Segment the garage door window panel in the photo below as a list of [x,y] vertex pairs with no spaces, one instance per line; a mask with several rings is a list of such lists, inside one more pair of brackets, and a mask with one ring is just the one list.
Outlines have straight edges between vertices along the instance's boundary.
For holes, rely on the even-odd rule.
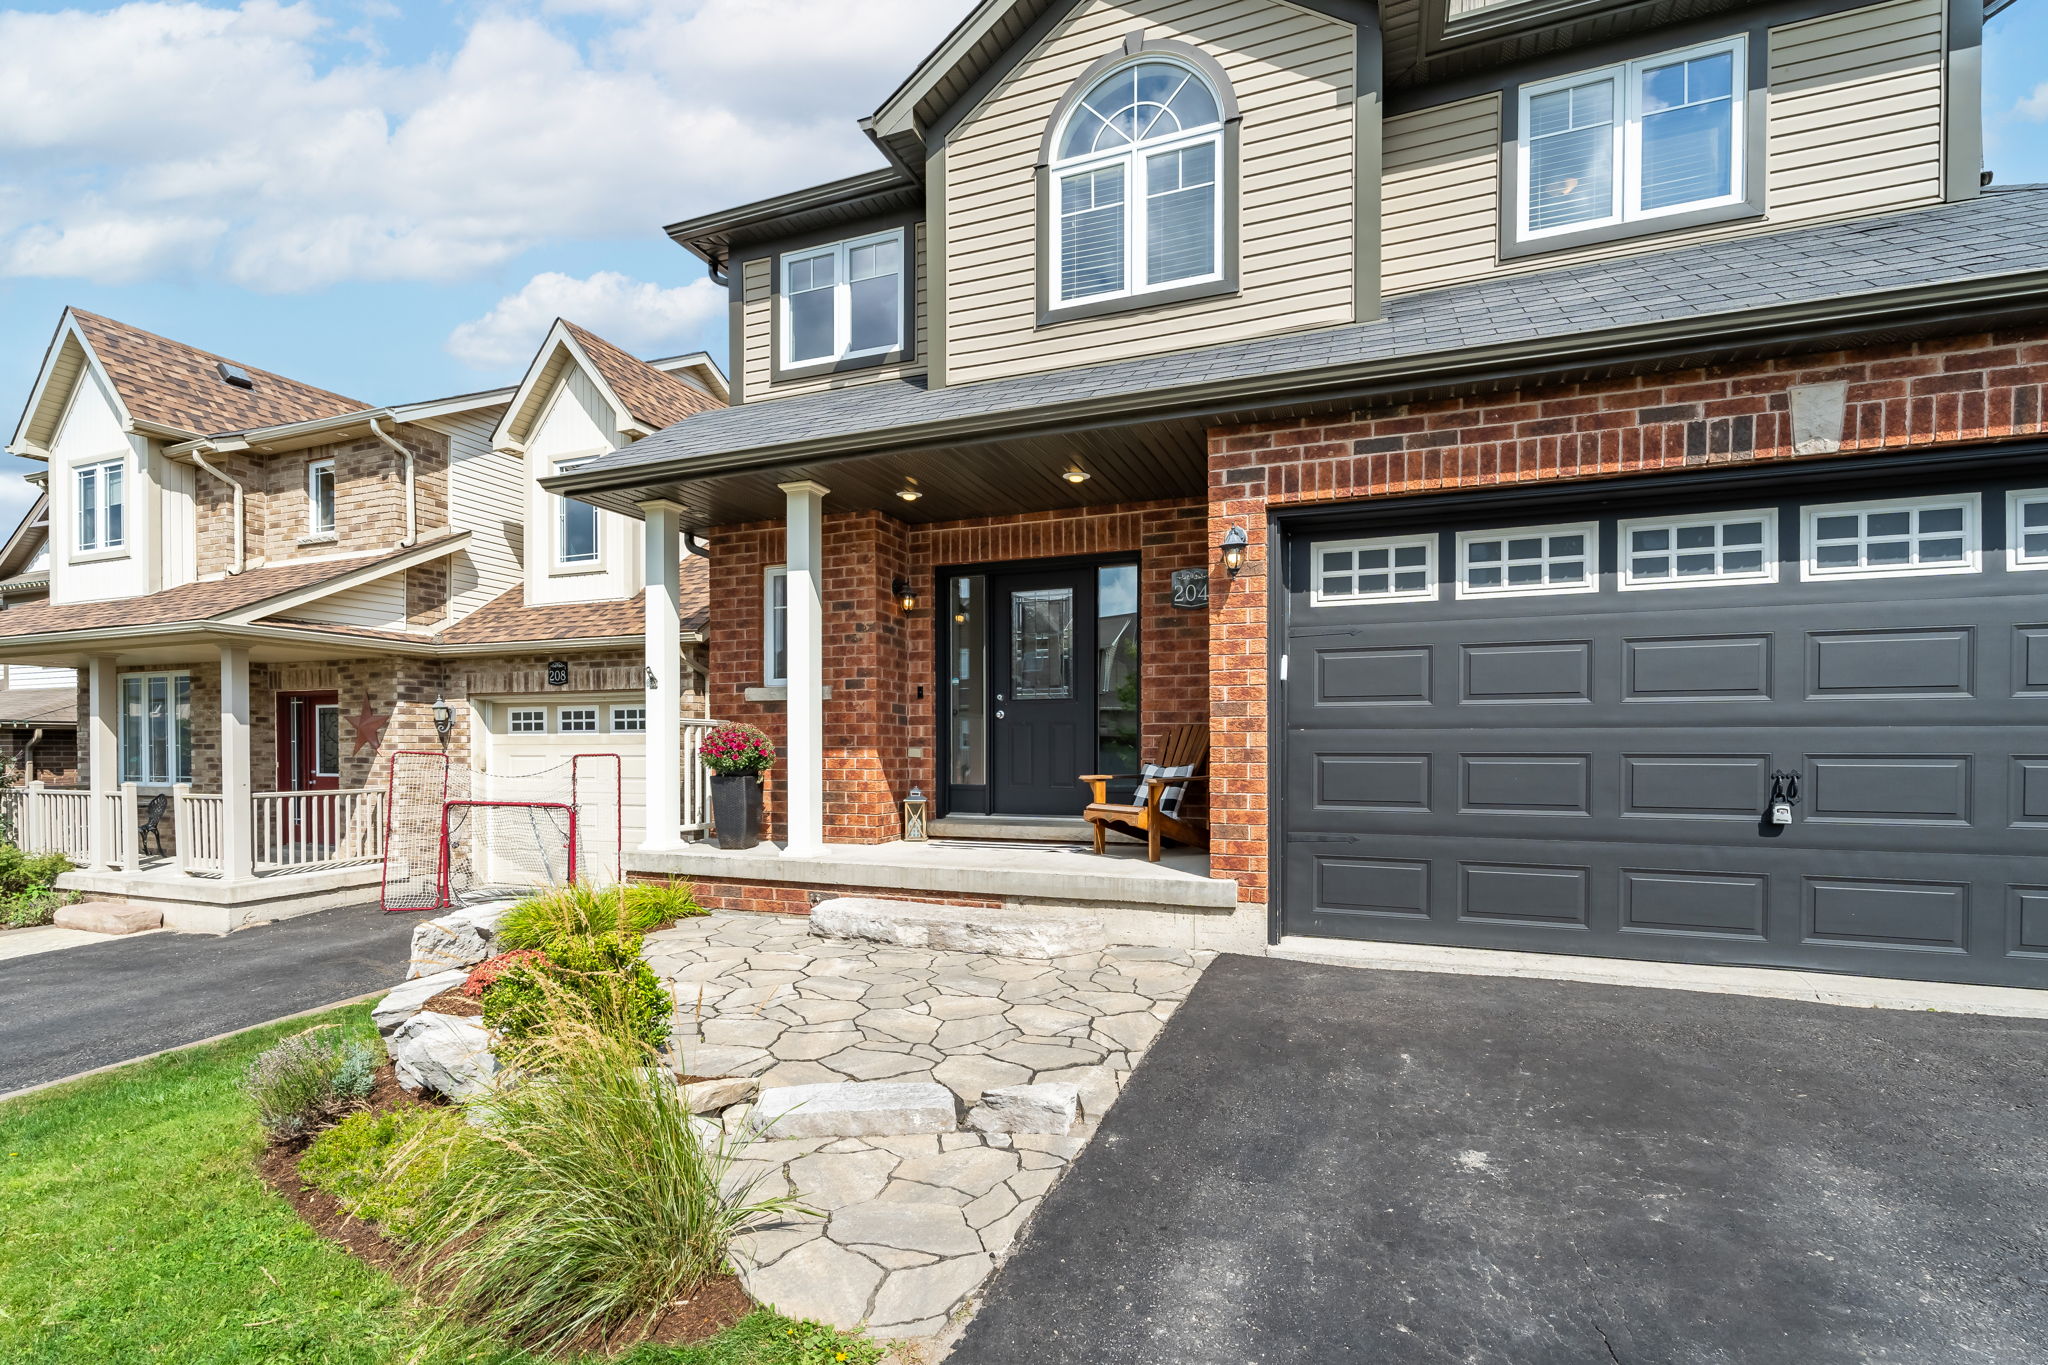
[[1597,590],[1597,525],[1589,523],[1460,533],[1457,543],[1459,570],[1457,595],[1461,598],[1588,592]]
[[1317,543],[1311,547],[1313,570],[1313,603],[1319,606],[1351,603],[1433,599],[1437,596],[1436,537],[1411,538]]
[[594,707],[563,707],[558,709],[558,732],[566,734],[573,733],[599,733],[598,710]]
[[2048,489],[2015,490],[2009,495],[2007,527],[2008,567],[2017,570],[2033,570],[2048,569]]
[[645,733],[647,711],[644,706],[612,706],[611,711],[611,729],[613,733]]
[[1977,572],[1980,558],[1979,497],[1973,494],[1936,500],[1834,504],[1809,507],[1805,512],[1804,576],[1807,580],[1859,577],[1884,577]]
[[514,708],[509,712],[507,728],[509,734],[542,734],[548,732],[547,713],[544,708]]
[[1769,511],[1749,511],[1715,516],[1629,521],[1619,527],[1620,578],[1623,589],[1661,589],[1776,581],[1776,515]]

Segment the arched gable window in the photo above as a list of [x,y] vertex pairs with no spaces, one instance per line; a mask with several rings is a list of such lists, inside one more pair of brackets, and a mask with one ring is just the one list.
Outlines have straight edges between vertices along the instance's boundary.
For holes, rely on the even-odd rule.
[[1048,215],[1051,308],[1096,303],[1223,280],[1226,271],[1225,210],[1230,173],[1225,126],[1234,115],[1227,98],[1192,60],[1148,50],[1093,80],[1058,116],[1050,138]]

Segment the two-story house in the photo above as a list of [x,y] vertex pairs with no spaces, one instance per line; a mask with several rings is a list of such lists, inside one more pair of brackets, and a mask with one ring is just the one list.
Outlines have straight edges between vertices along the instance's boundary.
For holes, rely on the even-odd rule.
[[[1294,945],[1332,938],[1790,967],[2008,984],[2048,984],[2048,888],[2033,846],[2048,815],[2048,579],[2046,190],[1984,184],[1979,155],[1981,0],[1555,0],[985,0],[863,124],[886,168],[670,227],[731,291],[734,402],[543,483],[711,550],[712,712],[769,726],[787,747],[776,790],[777,851],[660,850],[677,798],[653,789],[642,872],[689,874],[713,902],[785,909],[848,887],[926,900],[1069,906],[1178,943]],[[1185,725],[1207,728],[1206,859],[898,841],[913,790],[929,801],[933,833],[1079,836],[1085,773],[1126,773]]]
[[657,575],[672,586],[649,608],[640,522],[544,491],[541,479],[724,404],[725,379],[703,354],[645,363],[569,322],[557,322],[517,388],[378,407],[75,309],[64,313],[9,450],[47,465],[48,601],[0,610],[0,665],[76,669],[83,784],[28,793],[14,824],[84,863],[65,886],[164,908],[172,927],[214,930],[376,895],[394,753],[440,756],[450,789],[483,797],[523,776],[539,785],[577,753],[617,754],[620,818],[636,822],[649,732],[643,645],[650,616],[667,655],[675,719],[703,713],[704,561],[682,552]]
[[[73,669],[18,663],[0,665],[0,760],[21,781],[73,783],[77,775],[77,744],[76,677]],[[50,567],[48,495],[39,485],[34,502],[0,549],[0,611],[48,600]]]

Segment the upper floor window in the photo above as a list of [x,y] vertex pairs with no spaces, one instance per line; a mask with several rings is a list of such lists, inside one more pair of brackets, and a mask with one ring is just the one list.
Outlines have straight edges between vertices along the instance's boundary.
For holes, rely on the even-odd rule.
[[77,551],[92,552],[121,548],[125,543],[125,461],[115,460],[80,467],[75,471],[77,500]]
[[1520,89],[1517,188],[1519,237],[1536,239],[1743,202],[1747,39],[1738,38],[1525,86]]
[[315,536],[332,535],[336,529],[335,486],[335,462],[330,459],[311,462],[307,469],[308,515],[308,533]]
[[782,258],[782,366],[793,367],[883,355],[902,349],[905,332],[905,234],[899,230],[788,254]]
[[558,534],[557,563],[563,566],[587,566],[599,562],[598,510],[594,505],[568,498],[558,498]]
[[1177,61],[1148,58],[1115,70],[1092,86],[1066,116],[1055,137],[1050,174],[1051,304],[1054,308],[1136,295],[1223,278],[1225,164],[1224,113],[1216,92],[1196,69]]

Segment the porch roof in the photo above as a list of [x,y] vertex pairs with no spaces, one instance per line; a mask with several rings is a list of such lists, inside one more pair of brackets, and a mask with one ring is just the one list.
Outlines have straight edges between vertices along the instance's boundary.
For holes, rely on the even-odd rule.
[[[2005,324],[2048,315],[2048,186],[2023,186],[1924,208],[1489,279],[1387,299],[1382,320],[1126,361],[932,389],[921,379],[883,382],[705,412],[543,483],[631,516],[645,500],[679,501],[691,529],[780,516],[780,481],[813,477],[841,494],[915,521],[1201,493],[1205,485],[1204,430],[1210,424],[1274,419],[1452,393],[1494,391],[1533,381],[1560,381]],[[1097,477],[1084,491],[1059,482],[1059,472],[1077,459]],[[888,498],[914,476],[927,496],[900,507]]]

